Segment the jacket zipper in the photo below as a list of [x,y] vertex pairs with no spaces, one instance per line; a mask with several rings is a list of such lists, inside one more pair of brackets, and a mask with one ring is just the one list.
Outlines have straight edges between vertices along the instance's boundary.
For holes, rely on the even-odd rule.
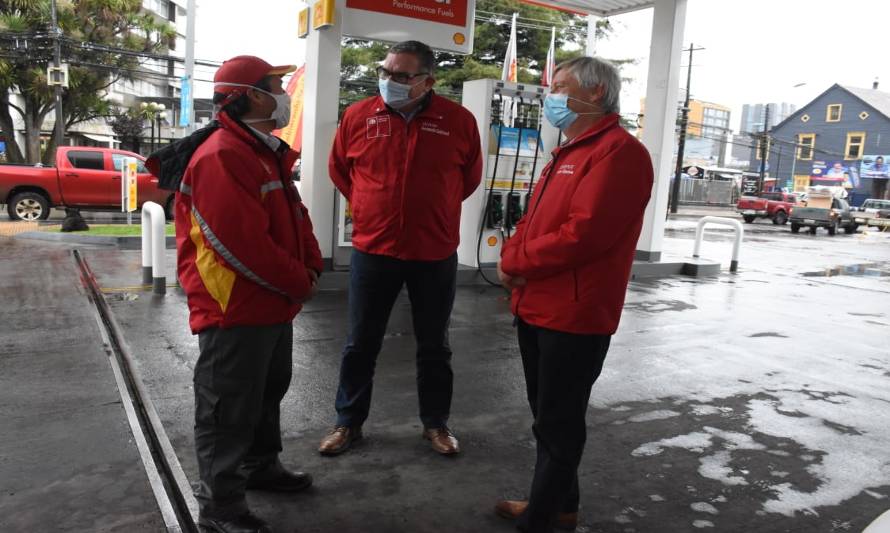
[[[528,228],[530,227],[531,221],[539,206],[547,187],[550,183],[553,170],[555,168],[559,155],[559,151],[554,155],[546,175],[543,180],[538,182],[543,184],[541,186],[541,193],[535,198],[535,203],[529,215],[529,219],[526,223]],[[522,299],[524,296],[526,288],[522,287],[519,294],[515,308],[515,313],[517,317],[520,308]],[[523,243],[523,248],[525,247],[525,243]]]

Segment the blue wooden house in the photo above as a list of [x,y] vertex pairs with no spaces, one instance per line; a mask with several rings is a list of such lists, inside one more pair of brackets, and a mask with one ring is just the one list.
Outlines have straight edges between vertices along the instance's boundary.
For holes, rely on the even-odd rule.
[[[876,84],[869,90],[836,84],[771,129],[767,137],[768,158],[765,189],[780,189],[803,191],[811,185],[843,183],[850,193],[851,204],[858,205],[866,198],[890,198],[888,183],[890,176],[890,93],[880,92]],[[761,166],[761,139],[756,139],[749,171],[758,172]]]

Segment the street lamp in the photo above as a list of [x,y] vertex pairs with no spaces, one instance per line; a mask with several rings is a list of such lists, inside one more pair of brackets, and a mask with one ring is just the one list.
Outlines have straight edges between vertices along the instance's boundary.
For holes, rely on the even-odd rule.
[[151,126],[151,151],[154,152],[156,148],[155,141],[155,123],[157,123],[157,128],[158,144],[159,144],[161,133],[161,117],[166,109],[164,104],[153,102],[142,102],[140,105],[143,115],[150,120]]

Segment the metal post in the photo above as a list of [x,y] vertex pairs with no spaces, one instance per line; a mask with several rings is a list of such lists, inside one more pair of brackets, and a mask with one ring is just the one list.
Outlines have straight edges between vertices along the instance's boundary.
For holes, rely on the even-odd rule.
[[164,265],[166,246],[165,223],[165,217],[163,209],[159,204],[152,202],[145,202],[142,208],[141,225],[143,284],[151,283],[155,294],[162,295],[166,294],[166,279],[164,269]]
[[[59,80],[54,80],[55,112],[55,125],[56,147],[64,146],[64,118],[62,104],[62,86]],[[56,69],[61,68],[60,31],[58,25],[56,0],[51,0],[51,12],[54,48],[53,64]],[[57,69],[54,73],[54,77],[59,75]]]
[[731,263],[730,264],[730,272],[734,273],[738,271],[740,247],[744,236],[744,228],[739,220],[722,217],[704,216],[696,223],[696,233],[694,245],[693,258],[698,259],[700,256],[701,243],[704,235],[704,229],[706,224],[717,224],[732,227],[735,231]]
[[674,183],[672,188],[670,212],[675,215],[678,211],[679,197],[684,154],[688,123],[688,117],[690,101],[692,64],[694,50],[702,50],[702,48],[696,49],[693,43],[690,43],[688,64],[687,67],[687,76],[686,95],[682,111],[682,115],[680,127],[677,160]]
[[770,111],[769,104],[766,104],[765,109],[765,115],[762,133],[761,136],[761,144],[760,148],[761,160],[758,185],[758,194],[762,192],[764,184],[765,174],[768,156],[768,135]]

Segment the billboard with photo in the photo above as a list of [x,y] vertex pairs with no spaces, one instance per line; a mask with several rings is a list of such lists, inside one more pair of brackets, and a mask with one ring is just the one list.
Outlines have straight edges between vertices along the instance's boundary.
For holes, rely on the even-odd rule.
[[860,176],[868,178],[890,178],[890,155],[864,155],[860,165]]
[[849,164],[843,161],[814,161],[811,173],[810,185],[842,186],[848,189],[858,187],[859,183],[859,170],[855,164]]

